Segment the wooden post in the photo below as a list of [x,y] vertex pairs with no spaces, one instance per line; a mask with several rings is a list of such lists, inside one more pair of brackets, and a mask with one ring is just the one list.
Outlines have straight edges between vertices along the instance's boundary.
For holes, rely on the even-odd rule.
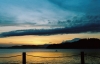
[[22,55],[22,64],[26,64],[26,52],[23,52]]
[[84,57],[84,52],[81,52],[81,64],[85,64]]

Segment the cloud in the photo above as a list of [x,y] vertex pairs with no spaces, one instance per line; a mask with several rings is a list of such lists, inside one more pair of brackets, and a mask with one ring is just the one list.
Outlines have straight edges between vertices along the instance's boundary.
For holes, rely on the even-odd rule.
[[[69,10],[77,13],[78,12],[86,13],[90,14],[98,14],[99,13],[100,14],[99,10],[100,12],[100,4],[99,6],[100,0],[48,0],[52,3],[56,5],[55,6],[60,8],[64,10]],[[96,13],[94,13],[94,12],[95,12]]]
[[100,32],[100,24],[94,23],[96,24],[89,24],[80,26],[70,27],[61,28],[53,29],[42,29],[38,30],[40,29],[36,29],[22,30],[18,30],[14,31],[6,32],[1,33],[0,36],[1,38],[4,37],[19,36],[30,35],[48,35],[61,34],[65,34],[78,33],[92,32]]
[[[100,5],[99,6],[100,0],[40,0],[42,1],[34,0],[9,0],[3,1],[5,0],[0,0],[0,27],[7,27],[5,30],[0,29],[3,33],[0,34],[1,37],[17,36],[26,35],[51,35],[55,34],[72,33],[77,33],[90,31],[91,32],[99,32],[99,27],[97,27],[100,23]],[[44,27],[39,30],[37,26],[41,26],[39,28],[42,26]],[[48,26],[50,28],[50,27],[54,29],[49,29],[48,30]],[[8,27],[8,26],[14,27],[13,28]],[[11,32],[5,32],[6,30]],[[47,28],[47,29],[43,29],[43,28]],[[18,28],[21,27],[20,29]],[[33,30],[28,30],[31,29]],[[35,28],[32,28],[33,27]],[[87,29],[84,29],[85,28]]]
[[69,10],[62,10],[61,8],[57,7],[49,1],[47,0],[40,0],[42,1],[34,0],[18,0],[20,1],[14,0],[5,0],[7,1],[0,0],[0,9],[1,7],[0,12],[0,16],[1,14],[0,19],[1,20],[0,23],[1,23],[0,26],[15,25],[22,24],[23,26],[23,24],[28,22],[29,23],[42,24],[40,25],[44,24],[48,24],[49,20],[51,22],[57,22],[59,20],[63,20],[70,19],[72,17],[77,15],[77,13],[75,12],[73,12]]

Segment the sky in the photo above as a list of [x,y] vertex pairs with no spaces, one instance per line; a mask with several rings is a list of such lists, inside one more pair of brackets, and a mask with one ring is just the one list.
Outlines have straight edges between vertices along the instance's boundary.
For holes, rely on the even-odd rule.
[[42,44],[54,44],[60,43],[63,41],[70,40],[76,38],[100,38],[100,4],[100,0],[0,0],[0,45],[3,46],[14,45],[18,45],[29,44],[27,45],[33,44],[37,45]]

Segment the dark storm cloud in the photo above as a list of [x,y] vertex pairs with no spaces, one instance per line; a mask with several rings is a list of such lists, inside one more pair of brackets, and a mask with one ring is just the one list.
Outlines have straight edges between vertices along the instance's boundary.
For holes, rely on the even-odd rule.
[[[41,24],[41,25],[44,24],[48,24],[49,22],[53,22],[57,23],[58,20],[63,21],[61,20],[66,20],[66,19],[68,20],[75,16],[79,16],[77,15],[83,16],[85,14],[100,14],[100,4],[99,6],[100,0],[39,0],[41,1],[35,0],[9,0],[3,1],[5,0],[0,0],[0,26],[12,26],[17,25],[22,23],[23,26],[26,23],[28,23],[28,25],[35,25],[30,23]],[[70,23],[72,24],[76,23],[74,22]],[[83,23],[81,20],[80,24]],[[51,21],[48,21],[49,20]],[[67,23],[68,25],[68,22]]]
[[52,3],[56,5],[54,6],[57,6],[62,9],[64,10],[68,10],[76,12],[80,12],[92,14],[95,12],[96,13],[100,13],[99,10],[100,12],[100,4],[99,6],[100,0],[48,0]]
[[43,36],[48,35],[61,34],[67,34],[74,33],[78,33],[91,32],[100,32],[100,24],[94,23],[96,24],[90,24],[79,26],[67,28],[68,27],[63,28],[53,29],[39,29],[41,30],[35,29],[23,30],[19,30],[7,32],[1,33],[0,36],[1,38],[4,37],[19,36],[30,35],[45,35]]
[[[17,27],[12,29],[8,27],[8,28],[5,29],[3,33],[1,32],[0,37],[6,37],[15,36],[32,35],[47,35],[62,34],[75,33],[92,32],[100,32],[100,4],[99,6],[100,0],[40,0],[42,1],[34,0],[18,0],[20,1],[14,0],[9,0],[3,1],[5,0],[0,0],[0,27],[3,26],[15,26]],[[31,27],[35,25],[43,25],[45,29],[34,29]],[[19,25],[24,27],[20,28],[23,30],[17,29],[16,29]],[[59,28],[55,29],[54,26],[60,27],[61,26],[66,28]],[[31,29],[29,30],[24,30],[22,29],[27,29],[23,26],[25,26]],[[48,26],[52,27],[54,29],[47,29]],[[7,29],[11,32],[5,32],[6,30]],[[2,32],[2,29],[0,29],[1,30]],[[12,31],[15,30],[17,31]],[[36,28],[38,28],[37,26]]]

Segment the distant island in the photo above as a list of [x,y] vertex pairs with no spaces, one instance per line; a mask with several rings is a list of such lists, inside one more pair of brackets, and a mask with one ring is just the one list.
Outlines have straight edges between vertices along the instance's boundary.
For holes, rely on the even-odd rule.
[[94,38],[86,38],[82,39],[76,38],[74,39],[69,41],[65,41],[59,44],[54,44],[40,45],[24,45],[18,46],[4,47],[0,47],[0,49],[100,49],[100,39]]
[[0,49],[44,49],[48,46],[46,45],[19,45],[21,46],[17,46],[5,47],[0,47]]
[[85,39],[80,39],[76,41],[70,42],[72,41],[67,42],[69,41],[62,42],[61,44],[53,44],[48,46],[47,49],[100,49],[100,39],[94,38],[83,38]]

